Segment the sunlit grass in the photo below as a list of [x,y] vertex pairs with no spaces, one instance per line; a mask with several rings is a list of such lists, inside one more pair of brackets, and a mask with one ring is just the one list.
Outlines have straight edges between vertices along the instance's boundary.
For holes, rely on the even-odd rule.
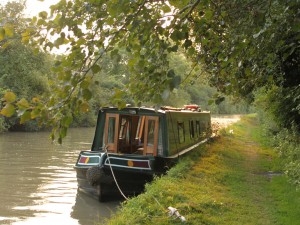
[[[111,220],[106,223],[111,224],[182,224],[180,220],[173,217],[169,217],[167,207],[171,206],[176,208],[187,220],[186,224],[285,224],[299,224],[300,218],[300,194],[287,181],[284,175],[276,176],[270,176],[270,171],[280,172],[280,164],[278,158],[271,148],[259,143],[266,142],[260,134],[258,125],[254,116],[242,118],[242,121],[228,128],[222,132],[222,136],[182,158],[176,166],[172,168],[166,176],[154,180],[151,184],[147,185],[146,192],[124,203],[122,207]],[[233,134],[228,131],[233,129]]]

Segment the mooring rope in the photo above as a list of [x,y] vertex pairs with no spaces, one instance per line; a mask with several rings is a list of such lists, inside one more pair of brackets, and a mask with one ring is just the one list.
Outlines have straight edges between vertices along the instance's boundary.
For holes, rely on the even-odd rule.
[[110,168],[113,178],[118,189],[120,193],[124,198],[125,200],[129,200],[129,198],[127,198],[121,189],[117,181],[112,168],[110,161],[109,155],[107,150],[107,146],[105,144],[104,148],[106,153]]

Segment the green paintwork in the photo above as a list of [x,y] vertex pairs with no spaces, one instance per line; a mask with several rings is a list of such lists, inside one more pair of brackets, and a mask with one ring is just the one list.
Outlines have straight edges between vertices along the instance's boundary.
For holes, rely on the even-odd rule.
[[[159,116],[159,140],[158,157],[169,157],[176,154],[185,149],[201,141],[210,136],[210,127],[211,125],[210,112],[196,112],[185,110],[187,111],[168,111],[158,110],[143,108],[127,108],[120,110],[116,108],[105,108],[101,110],[100,109],[99,113],[95,135],[92,147],[92,151],[98,151],[102,149],[103,143],[103,137],[105,122],[105,117],[107,113],[127,115],[152,116]],[[134,112],[136,114],[131,114]]]
[[[167,130],[166,134],[166,138],[168,141],[168,147],[167,151],[166,156],[171,156],[178,153],[183,150],[201,141],[210,136],[210,129],[211,125],[210,112],[201,112],[179,111],[181,112],[175,111],[166,112]],[[179,124],[183,125],[184,129],[184,132],[182,132],[182,128]]]

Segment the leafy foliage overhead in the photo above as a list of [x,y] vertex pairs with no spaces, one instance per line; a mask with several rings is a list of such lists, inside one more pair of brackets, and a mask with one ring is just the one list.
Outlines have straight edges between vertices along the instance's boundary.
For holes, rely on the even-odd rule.
[[[117,49],[125,46],[130,55],[127,64],[130,68],[132,73],[131,79],[137,82],[129,84],[130,91],[139,99],[161,99],[161,93],[167,88],[172,89],[178,85],[175,73],[169,65],[167,54],[171,52],[177,52],[181,47],[195,64],[205,65],[205,70],[211,74],[211,82],[222,91],[237,95],[248,95],[257,87],[270,83],[282,81],[283,64],[299,50],[299,1],[278,0],[274,1],[265,0],[223,1],[144,1],[69,1],[63,0],[51,7],[51,15],[41,11],[39,18],[34,19],[37,25],[48,30],[47,36],[56,35],[54,39],[43,38],[38,41],[44,45],[45,49],[59,48],[63,44],[69,44],[68,56],[58,63],[57,71],[63,79],[70,80],[76,83],[80,83],[86,78],[88,73],[95,74],[102,68],[101,61],[104,54],[108,54],[118,63],[123,60]],[[48,21],[48,15],[53,19]]]
[[[161,102],[165,92],[172,90],[180,85],[182,74],[176,74],[170,65],[167,55],[171,53],[175,53],[183,50],[193,64],[192,69],[197,76],[206,71],[209,75],[210,83],[223,92],[252,101],[253,97],[252,93],[257,88],[274,84],[279,85],[293,86],[299,84],[299,78],[295,75],[299,69],[299,13],[300,0],[217,0],[213,1],[203,0],[162,1],[142,0],[129,1],[117,0],[78,0],[72,1],[62,0],[55,5],[51,6],[51,13],[41,12],[38,17],[34,18],[22,36],[24,42],[42,46],[46,52],[67,45],[66,53],[61,59],[57,61],[53,70],[57,75],[59,84],[47,104],[47,109],[54,113],[56,124],[62,131],[61,137],[65,135],[65,128],[71,119],[70,114],[78,109],[85,111],[89,110],[88,102],[93,95],[91,88],[95,74],[99,73],[105,64],[104,55],[109,56],[113,62],[117,64],[121,63],[129,67],[130,75],[129,83],[124,90],[115,92],[115,99],[121,99],[125,92],[130,92],[135,98],[135,102],[151,100],[156,103]],[[124,48],[128,51],[127,57],[123,58],[118,50]],[[122,101],[115,101],[119,107],[124,106]],[[38,28],[34,36],[31,27]],[[31,41],[25,37],[29,35],[33,35]],[[192,71],[186,71],[187,77]]]

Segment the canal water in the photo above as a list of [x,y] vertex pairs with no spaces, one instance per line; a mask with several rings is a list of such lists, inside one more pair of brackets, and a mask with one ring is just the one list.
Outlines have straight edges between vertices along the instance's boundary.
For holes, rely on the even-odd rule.
[[77,128],[75,129],[70,129],[67,136],[63,141],[62,145],[51,142],[48,132],[39,132],[33,133],[17,132],[0,134],[0,224],[6,224],[17,225],[21,224],[40,225],[56,224],[75,225],[90,225],[96,222],[100,222],[110,217],[111,213],[115,212],[119,205],[122,199],[117,199],[113,201],[105,203],[101,203],[91,197],[77,191],[76,173],[73,167],[81,150],[89,150],[94,134],[94,128]]

